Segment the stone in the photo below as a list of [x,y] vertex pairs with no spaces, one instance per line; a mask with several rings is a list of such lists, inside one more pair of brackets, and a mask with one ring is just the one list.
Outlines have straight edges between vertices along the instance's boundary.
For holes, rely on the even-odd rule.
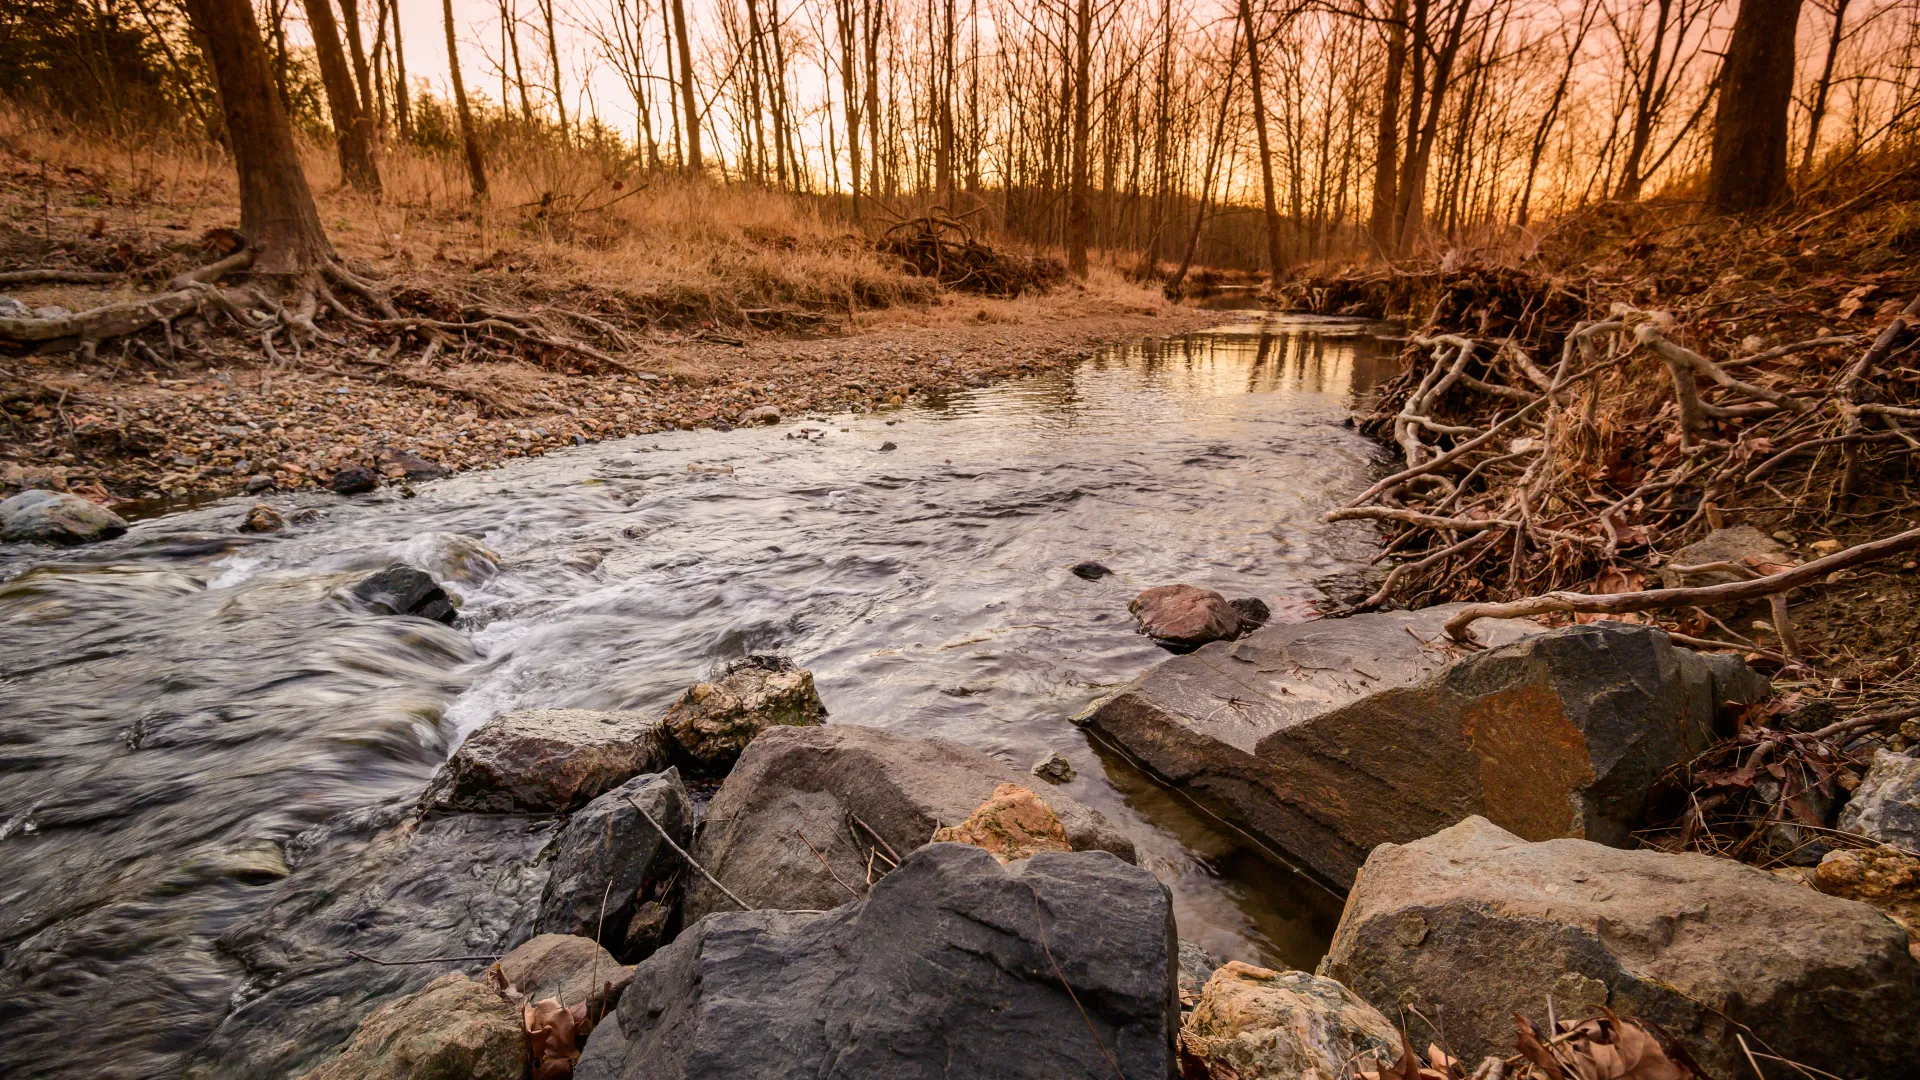
[[1386,1017],[1339,982],[1302,971],[1278,972],[1231,960],[1212,974],[1183,1026],[1179,1045],[1183,1068],[1203,1076],[1231,1076],[1241,1080],[1336,1080],[1348,1074],[1347,1066],[1366,1056],[1388,1064],[1400,1056],[1400,1033]]
[[1207,982],[1221,965],[1220,961],[1201,946],[1181,939],[1178,943],[1177,958],[1177,985],[1183,1011],[1191,1009],[1197,1003]]
[[[643,959],[660,944],[676,898],[667,891],[670,880],[684,869],[678,857],[662,840],[660,832],[644,820],[632,804],[637,803],[684,848],[691,842],[694,809],[676,770],[640,775],[597,797],[573,814],[555,842],[552,867],[535,927],[542,934],[578,935],[595,940],[628,961]],[[634,911],[651,900],[661,909],[650,932],[629,938]]]
[[336,1056],[305,1075],[305,1080],[522,1080],[530,1063],[519,1010],[497,991],[458,972],[446,974],[418,992],[385,1005],[366,1018],[345,1048]]
[[716,913],[693,925],[637,969],[613,1019],[595,1028],[575,1076],[582,1080],[715,1080],[885,1077],[891,1080],[1053,1080],[1064,1077],[1170,1078],[1178,1019],[1171,895],[1151,874],[1102,852],[1046,853],[1004,866],[971,845],[933,844],[912,852],[862,900],[827,912],[752,911]]
[[657,726],[640,714],[586,710],[521,710],[500,715],[471,733],[431,781],[421,799],[423,808],[501,813],[562,813],[576,810],[641,773],[657,772],[667,766]]
[[[871,860],[875,875],[927,842],[938,827],[963,821],[1001,785],[1021,783],[1014,771],[982,753],[948,740],[912,738],[869,727],[833,723],[818,727],[771,728],[752,743],[712,799],[691,854],[749,905],[786,909],[828,909],[851,900],[846,888],[866,885]],[[1059,820],[1073,850],[1106,850],[1132,863],[1134,846],[1098,813],[1061,793],[1052,792],[1043,800]],[[707,913],[735,908],[702,877],[689,877],[683,919],[689,925]]]
[[361,466],[349,466],[334,473],[330,481],[330,487],[338,495],[354,495],[367,493],[375,490],[379,479],[372,469]]
[[932,843],[951,842],[969,844],[987,851],[1002,863],[1026,858],[1043,851],[1072,851],[1063,827],[1050,808],[1030,790],[1008,782],[1001,785],[961,823],[936,829],[932,837]]
[[1138,623],[1140,632],[1162,645],[1176,650],[1196,648],[1209,642],[1231,639],[1240,633],[1240,615],[1221,594],[1189,585],[1178,584],[1150,588],[1137,595],[1127,608]]
[[0,318],[20,319],[33,317],[31,308],[16,298],[0,293]]
[[1051,753],[1037,762],[1030,769],[1031,774],[1053,784],[1060,784],[1070,782],[1075,778],[1076,772],[1071,763],[1059,753]]
[[409,565],[418,566],[438,580],[449,580],[467,584],[479,584],[495,576],[502,560],[500,555],[479,540],[463,534],[448,532],[431,532],[412,537],[397,549],[403,561]]
[[450,476],[451,471],[445,467],[406,450],[392,447],[383,447],[376,453],[376,462],[384,475],[416,483]]
[[633,965],[620,965],[607,950],[588,938],[566,934],[541,933],[516,948],[496,962],[504,979],[529,1002],[555,998],[565,1007],[585,1001],[589,1018],[600,1018],[612,1010],[633,976]]
[[782,417],[780,409],[773,405],[761,405],[746,411],[741,417],[742,425],[767,424],[778,423]]
[[897,449],[897,444],[891,441],[885,441],[877,448],[879,452],[889,452]]
[[1786,568],[1798,561],[1782,550],[1782,543],[1751,526],[1737,525],[1712,531],[1705,537],[1674,552],[1659,573],[1666,588],[1701,586],[1744,580],[1743,575],[1723,570],[1684,574],[1674,572],[1673,567],[1699,566],[1723,562],[1748,566],[1763,574],[1772,572],[1761,567]]
[[457,612],[451,598],[430,575],[416,567],[396,563],[361,580],[352,590],[353,595],[380,614],[420,617],[450,625],[454,622]]
[[699,683],[688,689],[666,714],[662,724],[691,772],[724,773],[758,734],[774,726],[801,726],[823,724],[827,714],[814,687],[812,672],[797,667],[785,657],[753,655],[731,663],[717,681]]
[[1271,609],[1263,600],[1249,597],[1230,600],[1229,605],[1239,617],[1240,627],[1239,634],[1243,635],[1264,626],[1272,617]]
[[1823,893],[1872,904],[1904,929],[1909,938],[1909,950],[1920,960],[1920,857],[1891,845],[1882,845],[1873,849],[1832,851],[1814,869],[1812,885]]
[[[298,834],[285,844],[291,874],[275,886],[270,898],[218,938],[218,950],[244,974],[230,1011],[185,1062],[184,1075],[197,1080],[297,1076],[339,1047],[371,1012],[452,972],[475,975],[528,938],[548,871],[542,853],[556,832],[556,823],[517,815],[419,814],[402,802],[348,812]],[[359,959],[355,952],[389,961],[454,956],[482,959],[382,966]]]
[[286,521],[276,510],[264,503],[256,503],[249,509],[238,528],[243,533],[268,533],[282,531],[286,526]]
[[[1703,855],[1621,850],[1573,838],[1531,843],[1476,816],[1410,845],[1383,844],[1371,854],[1351,894],[1319,974],[1338,980],[1389,1015],[1412,1003],[1430,1018],[1443,1007],[1446,1035],[1455,1054],[1468,1061],[1512,1052],[1516,1012],[1546,1031],[1545,1000],[1553,993],[1559,1017],[1579,1019],[1598,1006],[1654,1022],[1681,1042],[1711,1076],[1739,1076],[1747,1066],[1735,1037],[1745,1026],[1783,1057],[1840,1075],[1897,1075],[1913,1059],[1912,1018],[1920,1008],[1920,970],[1899,927],[1868,905],[1824,895],[1744,864]],[[1415,1046],[1440,1039],[1415,1016],[1406,1014]]]
[[273,477],[266,475],[256,475],[249,478],[245,485],[245,491],[250,494],[258,494],[272,489],[276,486]]
[[1875,752],[1869,769],[1838,817],[1838,829],[1865,836],[1881,844],[1891,844],[1920,852],[1920,758],[1882,749]]
[[1658,772],[1708,746],[1722,701],[1761,701],[1768,684],[1736,658],[1679,650],[1658,629],[1602,622],[1547,633],[1533,623],[1482,622],[1475,628],[1492,647],[1473,653],[1446,644],[1442,624],[1458,607],[1268,626],[1231,645],[1220,643],[1165,662],[1096,707],[1087,721],[1155,772],[1343,887],[1376,844],[1411,841],[1478,813],[1530,839],[1573,836],[1627,846]]
[[69,546],[113,538],[126,532],[129,523],[110,510],[71,493],[34,489],[21,492],[0,502],[0,540],[17,543],[36,543]]
[[1092,561],[1083,561],[1070,568],[1070,572],[1081,579],[1091,581],[1098,580],[1113,574],[1112,570],[1100,563]]

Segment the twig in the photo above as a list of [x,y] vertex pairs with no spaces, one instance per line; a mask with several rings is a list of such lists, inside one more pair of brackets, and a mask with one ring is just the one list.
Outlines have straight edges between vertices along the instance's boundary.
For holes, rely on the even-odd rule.
[[498,960],[503,954],[472,955],[462,956],[442,956],[404,960],[391,960],[378,958],[352,949],[347,949],[348,954],[361,960],[383,966],[404,966],[424,964],[465,962],[483,960]]
[[857,900],[861,898],[859,894],[844,882],[833,869],[824,856],[804,835],[804,834],[797,826],[793,831],[802,841],[826,870],[836,883],[840,885],[853,899]]
[[1100,1038],[1088,1013],[1079,1001],[1077,996],[1050,950],[1045,930],[1040,898],[1036,889],[1028,883],[1029,891],[1033,894],[1036,916],[1036,925],[1041,945],[1051,967],[1085,1022],[1091,1036],[1119,1080],[1125,1080],[1124,1073]]
[[697,871],[717,889],[743,911],[755,910],[729,890],[679,845],[649,813],[629,796],[623,795],[623,800],[628,802],[659,834],[665,843],[689,865]]

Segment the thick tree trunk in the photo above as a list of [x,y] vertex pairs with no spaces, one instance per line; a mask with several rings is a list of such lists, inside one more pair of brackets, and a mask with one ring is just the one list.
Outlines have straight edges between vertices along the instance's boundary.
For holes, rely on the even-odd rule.
[[1387,54],[1375,149],[1374,179],[1369,227],[1373,245],[1378,254],[1387,255],[1397,250],[1394,225],[1397,202],[1397,169],[1400,99],[1406,61],[1406,32],[1407,0],[1393,0],[1391,20],[1388,24]]
[[700,129],[700,111],[692,66],[688,27],[682,0],[671,0],[671,8],[675,24],[676,43],[679,59],[682,103],[684,107],[687,151],[686,167],[696,173],[703,170]]
[[356,0],[340,0],[342,18],[341,22],[358,90],[362,116],[370,118],[374,110],[376,100],[370,76],[368,57],[364,47]]
[[460,67],[456,30],[451,0],[442,0],[444,25],[448,55],[450,80],[454,91],[455,101],[473,195],[476,200],[486,200],[488,189],[485,162],[466,93]]
[[1796,34],[1801,0],[1742,0],[1727,47],[1712,145],[1706,201],[1724,212],[1756,211],[1779,203],[1789,195],[1787,167],[1788,114],[1793,88]]
[[370,121],[366,119],[342,45],[330,0],[303,0],[314,42],[325,92],[333,125],[343,179],[349,185],[370,192],[379,193],[381,184],[373,153]]
[[252,268],[257,273],[305,277],[334,257],[297,154],[289,121],[275,87],[250,0],[186,0],[188,15],[203,44],[220,88],[220,104],[230,137],[239,184],[241,230],[259,250]]
[[1092,11],[1091,0],[1077,0],[1075,32],[1074,85],[1072,100],[1072,135],[1067,243],[1069,270],[1083,280],[1088,274],[1088,240],[1090,231],[1089,174],[1090,97],[1089,90]]
[[1281,224],[1277,205],[1257,33],[1251,7],[1251,0],[1239,0],[1239,13],[1246,44],[1256,132],[1263,186],[1266,248],[1270,282],[1277,283],[1284,269],[1284,262],[1281,247]]

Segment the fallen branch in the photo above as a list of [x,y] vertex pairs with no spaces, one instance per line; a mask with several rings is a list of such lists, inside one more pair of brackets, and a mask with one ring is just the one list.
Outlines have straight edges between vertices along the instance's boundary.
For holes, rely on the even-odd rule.
[[1484,618],[1512,619],[1552,613],[1617,614],[1682,606],[1740,601],[1770,596],[1819,580],[1830,573],[1920,548],[1920,527],[1876,541],[1853,547],[1772,575],[1747,580],[1700,587],[1652,590],[1602,595],[1565,592],[1554,592],[1508,602],[1470,605],[1448,620],[1444,627],[1451,639],[1464,644],[1476,644],[1470,631],[1471,623]]
[[30,269],[26,270],[0,272],[0,286],[49,283],[96,284],[113,282],[125,277],[124,273],[50,269]]
[[664,842],[690,866],[697,871],[716,888],[743,911],[755,910],[729,890],[679,845],[655,819],[629,795],[621,797],[630,804],[659,834]]

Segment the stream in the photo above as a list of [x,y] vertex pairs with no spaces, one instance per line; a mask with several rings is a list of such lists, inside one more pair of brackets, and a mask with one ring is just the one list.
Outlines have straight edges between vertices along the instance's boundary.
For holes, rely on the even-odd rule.
[[[1352,571],[1372,554],[1370,529],[1322,523],[1323,511],[1368,483],[1378,451],[1345,423],[1350,398],[1386,374],[1393,348],[1364,323],[1276,316],[1104,351],[1072,369],[876,413],[805,418],[736,432],[690,431],[614,440],[352,500],[319,494],[268,498],[281,512],[316,511],[278,535],[234,531],[251,500],[231,500],[139,522],[124,538],[74,551],[0,545],[0,1075],[169,1077],[225,1012],[240,975],[216,939],[271,898],[285,868],[279,844],[329,815],[418,792],[465,734],[504,710],[526,707],[662,710],[678,692],[731,657],[779,651],[812,669],[832,720],[966,742],[1023,772],[1054,751],[1079,773],[1060,789],[1109,816],[1173,893],[1181,935],[1228,959],[1310,969],[1327,946],[1340,901],[1093,743],[1068,719],[1166,655],[1134,631],[1125,605],[1143,587],[1180,581],[1267,600],[1279,618],[1300,617],[1331,575]],[[358,577],[398,560],[430,568],[462,603],[457,626],[369,614],[341,598]],[[501,556],[495,575],[461,560],[447,533],[476,538]],[[1112,567],[1112,577],[1086,582],[1068,571],[1086,559]]]

